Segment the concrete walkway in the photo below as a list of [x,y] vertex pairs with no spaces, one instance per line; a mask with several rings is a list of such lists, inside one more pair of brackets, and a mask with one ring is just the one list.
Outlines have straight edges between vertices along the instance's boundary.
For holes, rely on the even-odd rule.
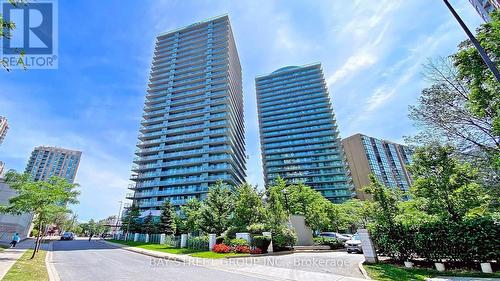
[[235,273],[270,280],[304,280],[313,281],[317,280],[348,281],[359,281],[367,279],[351,277],[329,273],[315,272],[290,268],[286,268],[269,265],[265,265],[261,264],[260,258],[251,257],[243,258],[219,259],[208,259],[192,257],[188,255],[183,255],[173,254],[155,251],[133,247],[101,240],[104,243],[126,250],[157,258],[157,260],[152,260],[152,264],[158,264],[165,260],[175,261],[217,270]]
[[0,253],[0,281],[4,277],[9,270],[20,257],[29,249],[33,247],[34,241],[33,239],[27,239],[17,244],[15,248],[9,248]]

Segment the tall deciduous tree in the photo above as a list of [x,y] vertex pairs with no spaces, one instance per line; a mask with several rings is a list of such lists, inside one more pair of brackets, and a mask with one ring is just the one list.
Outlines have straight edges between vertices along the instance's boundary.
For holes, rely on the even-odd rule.
[[256,187],[250,185],[245,183],[235,189],[235,200],[234,215],[232,219],[232,226],[236,227],[242,231],[246,230],[247,226],[257,223],[259,223],[263,220],[264,216],[264,209],[261,194],[258,192]]
[[373,200],[375,203],[375,212],[374,214],[377,224],[390,227],[390,228],[394,225],[396,216],[400,213],[398,207],[398,203],[401,199],[396,190],[387,187],[383,185],[372,175],[370,175],[371,185],[365,188],[365,191],[373,196]]
[[31,258],[33,258],[38,250],[45,225],[50,224],[57,214],[70,212],[66,204],[74,204],[78,203],[77,197],[79,193],[76,189],[78,185],[73,183],[69,183],[66,179],[58,177],[52,177],[46,181],[33,181],[29,174],[21,174],[11,170],[5,174],[5,181],[11,188],[17,192],[17,195],[9,200],[9,205],[5,206],[0,206],[0,212],[5,213],[17,214],[30,213],[34,214],[37,223],[36,228],[38,233],[35,244],[35,248]]
[[162,206],[160,218],[159,227],[160,232],[166,234],[166,235],[170,235],[174,234],[175,230],[175,226],[173,214],[172,206],[168,200],[164,202]]
[[217,183],[210,187],[206,200],[204,200],[200,211],[200,221],[199,225],[202,230],[208,233],[213,233],[220,235],[229,227],[234,208],[234,193],[230,188],[230,187],[221,181],[218,181]]
[[265,210],[267,222],[269,228],[274,229],[281,227],[283,223],[287,221],[288,217],[287,212],[285,209],[284,198],[282,191],[286,186],[286,182],[282,178],[278,177],[274,184],[268,187],[267,191],[267,195],[266,210]]
[[194,232],[199,230],[200,215],[201,207],[201,202],[196,199],[192,199],[187,201],[185,205],[181,207],[181,214],[176,217],[177,232]]
[[435,215],[442,219],[449,219],[455,221],[459,221],[471,211],[477,212],[479,208],[486,209],[490,200],[482,188],[477,182],[478,178],[477,170],[466,163],[462,163],[454,157],[454,148],[450,146],[444,146],[437,144],[433,144],[425,147],[418,148],[413,156],[413,162],[409,169],[414,179],[411,191],[413,197],[421,200],[424,210],[430,215]]

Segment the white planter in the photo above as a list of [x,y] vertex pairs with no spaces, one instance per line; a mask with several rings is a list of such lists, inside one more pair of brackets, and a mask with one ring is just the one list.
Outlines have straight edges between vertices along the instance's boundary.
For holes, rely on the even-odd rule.
[[412,268],[414,264],[413,262],[409,261],[405,261],[404,264],[406,268]]
[[484,262],[486,263],[480,263],[482,272],[485,273],[490,273],[494,272],[492,270],[491,264],[488,262]]
[[441,272],[445,271],[445,267],[444,263],[440,263],[436,262],[435,265],[437,271]]

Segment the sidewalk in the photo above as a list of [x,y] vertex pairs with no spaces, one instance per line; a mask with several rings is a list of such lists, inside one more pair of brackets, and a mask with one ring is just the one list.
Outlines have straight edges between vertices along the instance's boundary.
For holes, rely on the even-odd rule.
[[186,255],[180,255],[161,252],[138,248],[101,240],[102,243],[106,243],[115,247],[160,259],[158,261],[151,260],[152,265],[156,263],[161,264],[161,260],[169,260],[192,265],[229,272],[271,280],[304,280],[313,281],[317,280],[348,281],[359,281],[367,279],[356,278],[333,274],[308,271],[257,264],[252,257],[243,258],[209,259],[193,257]]
[[4,250],[0,255],[0,280],[2,279],[13,265],[28,249],[32,248],[34,241],[33,239],[27,239],[17,244],[16,248],[9,248]]

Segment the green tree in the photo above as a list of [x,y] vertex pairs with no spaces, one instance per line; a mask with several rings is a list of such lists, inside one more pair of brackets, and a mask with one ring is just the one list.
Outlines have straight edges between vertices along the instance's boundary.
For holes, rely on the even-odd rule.
[[142,233],[151,234],[158,233],[159,231],[159,225],[154,216],[153,216],[151,210],[143,220],[141,230],[140,232]]
[[247,227],[253,224],[259,223],[263,220],[264,216],[264,209],[261,194],[258,192],[256,187],[245,183],[240,186],[236,188],[234,214],[231,225],[242,231],[245,231]]
[[11,188],[17,192],[17,196],[13,197],[9,200],[9,205],[5,205],[0,206],[0,212],[15,214],[32,213],[36,217],[37,223],[36,228],[38,232],[33,253],[31,258],[34,258],[35,254],[38,250],[40,245],[40,240],[43,232],[44,226],[52,222],[51,220],[59,213],[66,213],[70,212],[66,204],[74,204],[78,203],[77,197],[79,193],[76,189],[78,184],[69,183],[66,179],[58,177],[52,177],[46,181],[33,181],[28,174],[21,174],[12,170],[6,173],[5,181]]
[[121,228],[122,230],[127,232],[128,233],[137,233],[141,232],[140,212],[139,208],[136,204],[132,204],[125,213],[125,214],[122,218],[122,224]]
[[370,173],[370,178],[371,184],[365,188],[365,192],[372,195],[375,203],[374,210],[374,216],[376,220],[377,224],[392,227],[395,221],[395,218],[399,213],[398,203],[401,201],[401,197],[396,190],[387,187],[383,185]]
[[443,146],[436,143],[425,147],[418,148],[413,156],[413,162],[409,169],[414,179],[411,191],[412,196],[416,199],[421,200],[423,208],[427,214],[436,216],[442,219],[449,219],[455,221],[459,221],[471,211],[488,206],[489,199],[482,188],[477,182],[478,171],[472,167],[467,163],[462,163],[454,157],[455,148],[448,146]]
[[162,206],[159,225],[159,229],[160,233],[163,233],[167,235],[170,235],[174,234],[175,230],[175,226],[173,214],[172,206],[170,203],[170,201],[166,200],[163,204]]
[[214,233],[218,235],[222,234],[230,225],[231,216],[232,216],[234,208],[234,193],[230,188],[230,187],[221,181],[219,181],[209,188],[207,198],[202,203],[200,214],[200,218],[199,225],[202,230],[208,233]]
[[267,223],[269,228],[274,229],[280,227],[287,221],[288,217],[284,204],[284,196],[282,192],[283,189],[286,188],[286,183],[282,178],[278,177],[272,185],[268,187],[267,192],[267,200],[265,208]]
[[[483,118],[488,117],[493,120],[493,128],[492,133],[499,138],[500,134],[500,84],[483,61],[478,51],[468,39],[460,44],[458,52],[452,56],[454,63],[458,70],[458,75],[459,79],[466,82],[470,91],[468,103],[469,110],[479,117]],[[492,21],[484,24],[477,30],[476,37],[479,42],[489,56],[496,65],[500,67],[500,11],[491,12]]]
[[194,198],[187,201],[185,205],[181,207],[181,212],[180,216],[176,216],[176,224],[178,228],[178,232],[195,232],[200,230],[199,224],[200,220],[201,202]]

